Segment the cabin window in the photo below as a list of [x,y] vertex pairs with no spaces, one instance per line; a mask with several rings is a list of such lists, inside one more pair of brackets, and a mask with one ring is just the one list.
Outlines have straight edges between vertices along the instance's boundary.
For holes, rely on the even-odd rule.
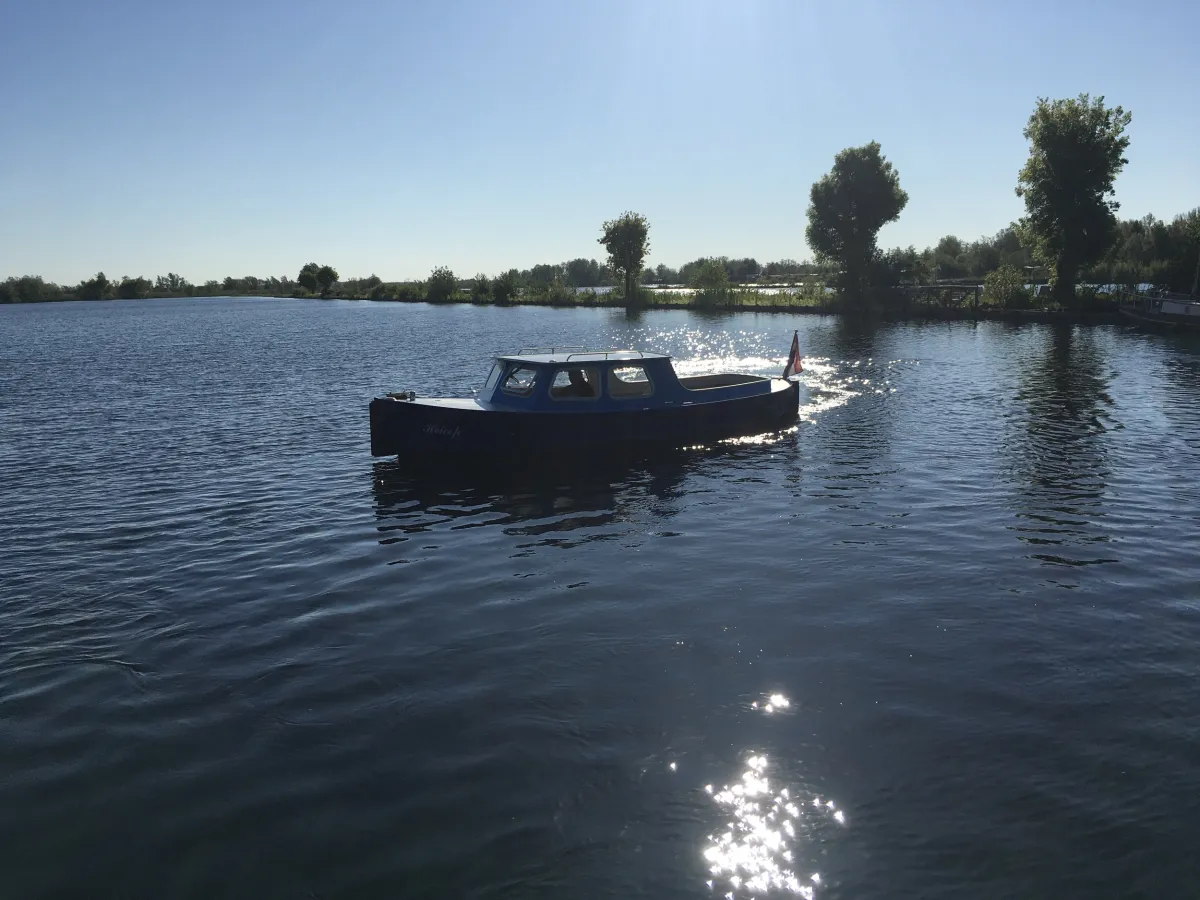
[[537,380],[537,370],[531,367],[518,365],[510,368],[502,384],[503,393],[519,396],[528,396],[532,394]]
[[609,371],[608,389],[610,396],[617,399],[636,398],[650,396],[653,392],[653,386],[644,368],[640,365],[616,366]]
[[483,393],[485,397],[490,397],[493,392],[504,367],[498,362],[493,364],[484,386]]
[[594,399],[599,396],[600,380],[598,370],[594,367],[575,366],[556,370],[550,388],[550,396],[555,399]]

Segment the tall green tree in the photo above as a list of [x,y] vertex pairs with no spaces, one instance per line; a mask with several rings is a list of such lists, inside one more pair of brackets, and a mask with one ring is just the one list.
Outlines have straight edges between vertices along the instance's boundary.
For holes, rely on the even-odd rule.
[[1024,199],[1027,214],[1020,222],[1021,241],[1032,250],[1037,261],[1051,269],[1052,297],[1063,305],[1075,304],[1075,286],[1080,268],[1100,261],[1116,239],[1118,202],[1112,200],[1114,180],[1127,162],[1124,154],[1130,142],[1124,131],[1132,116],[1120,107],[1106,108],[1103,95],[1094,99],[1083,93],[1078,98],[1053,101],[1040,97],[1023,133],[1030,142],[1030,156],[1018,176],[1016,194]]
[[319,287],[318,274],[321,267],[314,262],[310,262],[302,267],[297,278],[297,283],[310,293],[316,293]]
[[604,222],[602,226],[603,235],[597,241],[604,245],[608,253],[610,267],[623,282],[626,305],[635,305],[638,295],[638,278],[650,248],[648,236],[649,225],[646,217],[636,213],[627,211],[619,218]]
[[577,258],[562,264],[566,274],[566,280],[575,287],[595,287],[606,283],[604,268],[594,259]]
[[518,291],[518,273],[516,269],[510,269],[495,278],[492,284],[492,296],[496,305],[504,306],[509,304]]
[[109,296],[112,285],[103,272],[99,272],[94,278],[83,282],[76,289],[76,295],[81,300],[102,300]]
[[1200,291],[1200,208],[1192,210],[1188,215],[1179,217],[1181,224],[1181,229],[1196,258],[1196,267],[1192,278],[1191,294],[1194,298]]
[[338,279],[338,272],[332,267],[328,265],[323,265],[316,271],[316,280],[321,289],[321,295],[327,298]]
[[490,302],[491,298],[492,286],[490,279],[484,274],[481,273],[476,275],[471,290],[471,298],[473,303],[478,303],[482,304]]
[[165,276],[157,276],[155,283],[155,290],[166,292],[181,292],[190,286],[186,279],[176,273],[170,273]]
[[426,298],[429,303],[440,303],[449,301],[458,288],[457,279],[452,270],[447,267],[436,267],[432,271],[426,286]]
[[806,238],[818,261],[837,264],[841,268],[840,285],[854,301],[862,301],[871,284],[877,250],[876,239],[881,226],[897,219],[908,201],[908,194],[900,188],[898,173],[881,153],[878,141],[863,146],[845,149],[836,155],[832,170],[813,185],[811,190]]
[[61,298],[61,289],[55,284],[51,283],[47,284],[40,276],[9,277],[3,285],[3,292],[4,298],[0,302],[21,303],[32,303]]
[[121,299],[138,299],[146,297],[150,292],[152,285],[147,278],[141,277],[132,278],[125,275],[116,287],[115,292],[116,296]]

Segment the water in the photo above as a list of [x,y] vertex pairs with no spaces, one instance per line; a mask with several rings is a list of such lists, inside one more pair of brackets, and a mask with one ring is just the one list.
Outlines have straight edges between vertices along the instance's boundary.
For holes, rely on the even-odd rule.
[[[1200,487],[1200,354],[1195,343],[1128,330],[948,324],[850,328],[828,318],[652,312],[632,323],[614,310],[497,309],[301,301],[208,300],[0,307],[0,865],[4,897],[253,898],[629,897],[1004,898],[1190,896],[1200,884],[1200,653]],[[367,399],[388,389],[460,394],[480,385],[490,354],[525,344],[636,344],[675,353],[683,370],[780,370],[795,327],[807,360],[801,424],[786,435],[566,476],[427,477],[368,456]]]

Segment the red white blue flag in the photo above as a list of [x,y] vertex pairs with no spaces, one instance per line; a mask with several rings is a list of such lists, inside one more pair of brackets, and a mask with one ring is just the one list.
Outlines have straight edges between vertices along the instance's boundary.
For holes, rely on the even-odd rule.
[[783,378],[787,379],[802,372],[803,370],[800,354],[798,338],[798,331],[795,331],[788,359],[783,372]]

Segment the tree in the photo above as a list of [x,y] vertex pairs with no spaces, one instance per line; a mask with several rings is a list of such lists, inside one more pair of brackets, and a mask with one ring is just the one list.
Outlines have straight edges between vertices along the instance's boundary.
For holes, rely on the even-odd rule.
[[549,285],[562,275],[562,267],[549,264],[539,264],[534,266],[530,269],[526,278],[527,285]]
[[515,269],[511,269],[498,276],[492,283],[492,294],[495,304],[503,306],[508,305],[512,298],[516,295],[518,287],[518,274]]
[[190,286],[186,279],[175,273],[169,273],[167,276],[156,276],[154,289],[158,291],[174,293],[183,292]]
[[768,263],[766,266],[766,274],[770,277],[784,277],[805,274],[813,267],[808,264],[802,264],[790,258]]
[[152,287],[148,279],[142,277],[132,278],[125,275],[116,288],[116,296],[121,299],[140,299],[148,295]]
[[636,302],[638,277],[650,248],[648,237],[648,223],[646,218],[639,214],[627,211],[620,218],[604,222],[602,227],[603,233],[598,242],[604,245],[609,255],[609,266],[623,282],[625,303],[630,306]]
[[426,300],[431,303],[440,303],[449,301],[456,291],[458,286],[456,277],[449,267],[436,267],[432,272],[426,287]]
[[1191,294],[1194,298],[1200,289],[1200,208],[1195,208],[1185,216],[1177,217],[1175,224],[1183,235],[1185,248],[1190,247],[1197,259],[1191,287]]
[[483,274],[478,274],[475,278],[472,286],[471,293],[472,302],[481,304],[489,302],[491,298],[492,287],[491,282],[487,276]]
[[111,284],[103,272],[99,272],[93,279],[81,283],[76,290],[76,294],[80,300],[102,300],[108,296],[111,288]]
[[576,287],[594,287],[606,283],[605,274],[602,266],[594,259],[576,258],[563,264],[567,282]]
[[320,287],[322,297],[327,297],[338,280],[338,272],[332,267],[328,265],[323,265],[316,271],[316,280]]
[[1030,305],[1033,291],[1025,287],[1025,273],[1011,265],[1004,265],[987,274],[984,281],[984,297],[995,304],[1007,308],[1024,308]]
[[730,281],[739,284],[756,279],[761,271],[759,263],[753,258],[743,258],[745,259],[726,260],[725,264]]
[[315,262],[311,262],[302,267],[297,278],[297,283],[310,293],[316,293],[319,285],[318,274],[320,268]]
[[10,277],[5,283],[7,299],[0,302],[21,303],[33,303],[47,300],[60,299],[60,290],[56,284],[46,284],[41,276],[22,276],[20,277]]
[[837,154],[832,170],[812,186],[808,211],[807,241],[819,261],[837,264],[841,270],[840,285],[855,301],[861,301],[870,285],[877,250],[876,243],[878,231],[884,224],[896,220],[907,203],[908,195],[900,188],[898,174],[890,163],[881,155],[879,142],[872,142],[864,146],[846,149]]
[[955,236],[951,235],[947,235],[940,239],[935,248],[936,253],[956,258],[963,253],[963,245],[961,240]]
[[1075,285],[1080,268],[1100,261],[1115,239],[1117,202],[1111,199],[1115,179],[1127,162],[1124,153],[1130,141],[1123,133],[1132,116],[1120,107],[1106,109],[1103,95],[1093,100],[1085,93],[1074,99],[1052,101],[1040,97],[1023,133],[1030,142],[1030,157],[1019,173],[1016,194],[1025,200],[1026,216],[1020,221],[1021,242],[1031,248],[1036,259],[1051,269],[1052,297],[1062,305],[1075,304]]
[[696,304],[701,307],[712,307],[728,299],[730,282],[726,262],[723,258],[710,258],[701,263],[690,281],[690,285],[696,292]]

